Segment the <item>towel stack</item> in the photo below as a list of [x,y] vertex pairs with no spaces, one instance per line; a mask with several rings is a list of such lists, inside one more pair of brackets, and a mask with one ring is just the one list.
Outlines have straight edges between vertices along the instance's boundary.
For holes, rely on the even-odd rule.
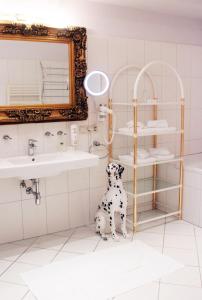
[[[176,128],[174,127],[169,127],[168,124],[167,120],[150,120],[145,124],[143,124],[145,123],[137,121],[137,131],[140,136],[142,135],[153,134],[161,134],[165,132],[166,133],[171,133],[176,131]],[[126,123],[126,127],[120,128],[117,130],[121,133],[126,134],[133,134],[134,128],[134,121],[132,120]]]
[[158,161],[165,160],[173,159],[174,158],[174,154],[173,154],[166,148],[161,147],[157,148],[150,148],[149,151],[150,155],[158,160]]
[[149,120],[147,123],[147,127],[150,128],[168,128],[168,124],[167,120]]
[[[143,164],[152,163],[158,161],[169,160],[174,158],[174,154],[173,154],[166,148],[161,147],[157,148],[150,148],[149,151],[146,150],[142,148],[138,148],[137,151],[137,164]],[[131,155],[119,155],[119,160],[129,164],[131,164],[133,163],[133,159],[134,153],[133,151],[129,154]]]

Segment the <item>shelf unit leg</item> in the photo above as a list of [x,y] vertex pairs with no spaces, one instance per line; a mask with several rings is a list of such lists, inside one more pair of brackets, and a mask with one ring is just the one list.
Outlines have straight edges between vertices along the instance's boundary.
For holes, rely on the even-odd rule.
[[180,166],[180,181],[179,198],[179,211],[180,211],[179,215],[179,219],[182,219],[182,214],[183,196],[183,191],[184,173],[184,164],[183,160],[184,152],[184,103],[184,99],[180,99],[181,103],[181,126],[180,143],[180,159],[181,157]]
[[[108,114],[108,126],[109,130],[108,135],[108,140],[110,141],[112,137],[112,122],[113,122],[112,118],[112,114]],[[112,160],[112,143],[108,145],[109,159],[108,158],[109,164]],[[112,109],[112,99],[108,99],[108,108],[111,109]]]
[[[134,168],[133,175],[133,195],[134,193],[133,202],[133,233],[137,231],[137,170],[138,169]],[[134,102],[134,107],[133,111],[134,117],[134,158],[133,156],[134,161],[134,165],[136,165],[137,161],[137,150],[138,146],[137,131],[138,114],[137,107],[137,99],[135,99]]]
[[[157,165],[154,165],[153,168],[153,189],[155,192],[156,188],[157,171]],[[157,199],[157,194],[155,193],[153,193],[152,198],[152,209],[156,209],[157,207],[157,203],[156,205]],[[153,119],[156,120],[157,120],[157,105],[153,105]],[[153,136],[153,147],[156,148],[157,146],[157,136]],[[155,101],[157,101],[157,98],[154,98]]]

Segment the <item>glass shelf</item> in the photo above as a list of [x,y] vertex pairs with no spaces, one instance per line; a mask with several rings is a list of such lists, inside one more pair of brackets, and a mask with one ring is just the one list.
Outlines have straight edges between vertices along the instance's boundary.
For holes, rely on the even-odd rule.
[[[166,131],[161,130],[157,131],[157,130],[154,132],[141,132],[136,135],[139,137],[148,136],[163,135],[180,134],[184,132],[181,130],[164,130]],[[131,137],[135,137],[134,133],[131,131],[126,132],[122,131],[124,132],[119,131],[115,131],[115,134],[118,135],[122,135]]]
[[111,160],[114,162],[120,164],[122,164],[129,167],[136,168],[134,169],[144,167],[157,165],[164,164],[172,163],[177,162],[183,161],[183,158],[181,157],[175,157],[175,158],[167,160],[161,160],[149,163],[143,164],[144,163],[134,165],[134,164],[123,160],[113,159]]
[[[166,191],[175,189],[180,188],[180,185],[167,182],[159,178],[156,178],[156,188],[157,189],[153,190],[153,184],[154,180],[153,177],[149,177],[151,178],[146,178],[137,180],[137,197],[139,197],[156,193]],[[134,196],[133,189],[133,181],[128,181],[123,183],[124,185],[125,191],[126,189],[127,194]]]
[[[150,228],[150,227],[153,221],[154,222],[162,220],[169,217],[174,217],[177,219],[178,215],[179,217],[180,212],[179,210],[171,212],[161,211],[163,210],[157,209],[151,209],[153,210],[149,210],[142,212],[138,213],[137,216],[138,218],[136,226],[137,225],[144,225],[148,223],[150,223],[150,226],[144,229]],[[131,214],[127,216],[127,223],[131,228],[132,230],[133,224],[133,215]],[[159,224],[164,223],[163,222],[163,221],[160,223],[159,221]],[[156,222],[155,225],[152,226],[156,226]]]
[[153,101],[144,102],[139,101],[137,104],[133,102],[112,102],[112,105],[117,106],[127,106],[132,107],[137,105],[138,106],[151,106],[156,105],[161,106],[168,105],[172,105],[176,106],[181,105],[181,102],[180,101],[176,102],[178,101],[166,101],[168,102],[159,101],[151,100]]

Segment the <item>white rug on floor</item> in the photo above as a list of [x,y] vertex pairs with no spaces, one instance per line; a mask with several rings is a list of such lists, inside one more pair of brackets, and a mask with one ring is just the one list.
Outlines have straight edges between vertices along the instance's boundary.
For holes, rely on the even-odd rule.
[[38,300],[101,300],[111,299],[115,296],[123,293],[145,284],[159,279],[163,276],[184,266],[159,252],[139,241],[134,242],[79,256],[71,259],[53,263],[43,267],[22,274],[23,279]]

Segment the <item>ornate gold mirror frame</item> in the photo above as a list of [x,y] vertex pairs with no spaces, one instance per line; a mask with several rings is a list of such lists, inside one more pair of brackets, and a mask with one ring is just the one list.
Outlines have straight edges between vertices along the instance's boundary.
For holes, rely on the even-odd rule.
[[38,122],[69,121],[86,120],[88,116],[88,110],[86,93],[83,85],[86,74],[87,67],[86,60],[86,29],[82,27],[59,29],[39,25],[11,24],[5,23],[7,24],[0,24],[0,40],[17,40],[56,43],[65,43],[69,44],[70,48],[71,62],[70,60],[71,74],[71,89],[70,93],[71,99],[71,104],[53,104],[25,106],[0,106],[0,125],[5,124],[28,123]]

